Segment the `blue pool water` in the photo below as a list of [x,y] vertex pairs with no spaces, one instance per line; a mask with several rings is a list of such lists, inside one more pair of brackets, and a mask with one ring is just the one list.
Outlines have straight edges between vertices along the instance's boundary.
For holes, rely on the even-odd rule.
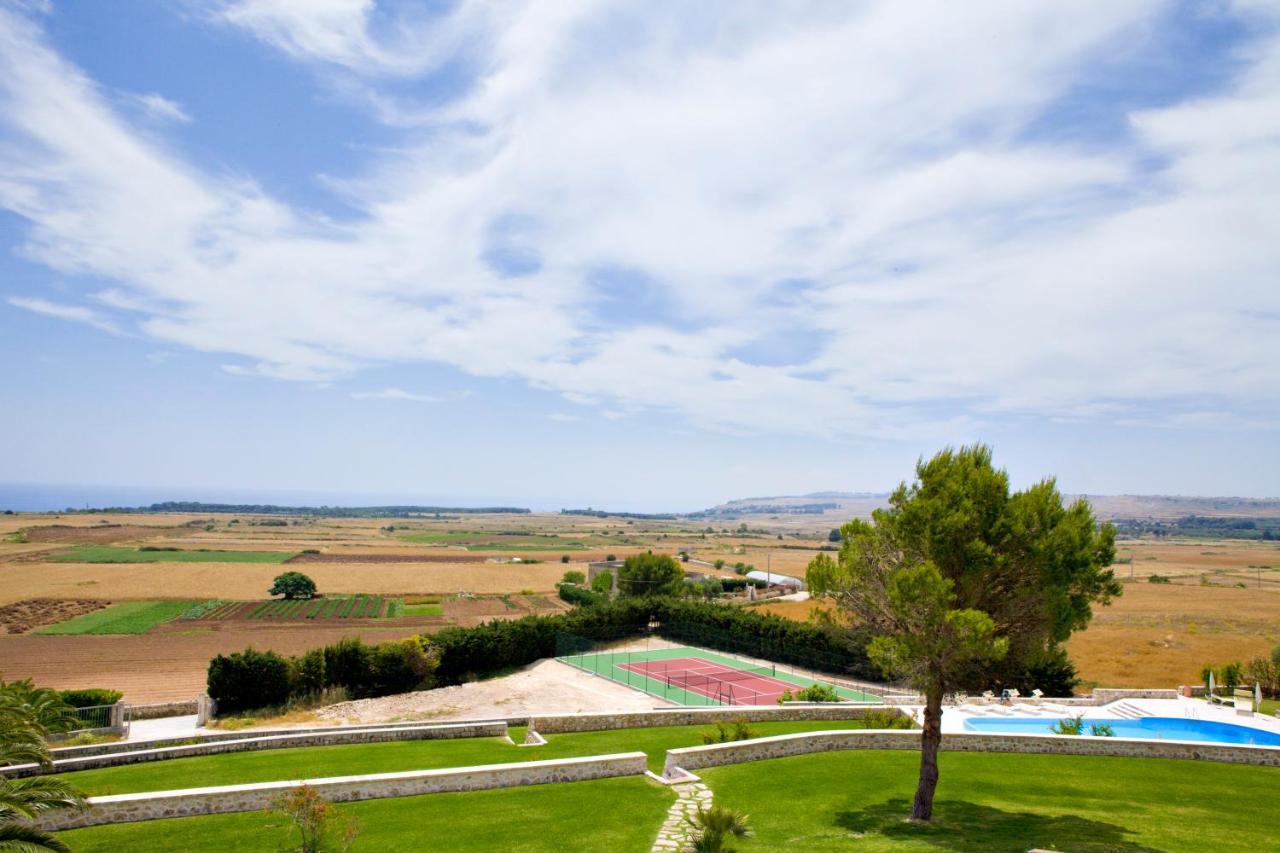
[[[1280,746],[1280,734],[1254,728],[1212,721],[1180,718],[1150,717],[1135,719],[1092,718],[1084,717],[1084,734],[1088,734],[1090,724],[1105,723],[1111,725],[1115,737],[1191,741],[1231,744],[1251,744],[1263,746]],[[982,717],[966,719],[965,730],[977,732],[1024,734],[1052,734],[1052,727],[1058,720],[1045,718],[1021,718]]]

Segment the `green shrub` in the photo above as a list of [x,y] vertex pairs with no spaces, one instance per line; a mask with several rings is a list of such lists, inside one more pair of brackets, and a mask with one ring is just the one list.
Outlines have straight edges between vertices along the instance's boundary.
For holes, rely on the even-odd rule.
[[586,580],[586,575],[582,571],[576,570],[569,570],[563,574],[561,583],[565,583],[581,585],[585,584]]
[[750,728],[745,718],[738,718],[731,723],[715,722],[715,730],[702,733],[703,744],[724,743],[751,739],[758,736],[758,732]]
[[1148,577],[1148,583],[1155,584],[1168,584],[1172,582],[1169,577],[1157,574],[1153,574]]
[[833,686],[824,684],[815,684],[795,691],[785,690],[778,700],[778,705],[789,701],[808,702],[840,702],[841,698]]
[[582,606],[591,606],[607,601],[607,597],[597,592],[576,585],[572,583],[560,583],[558,587],[558,596],[563,600],[569,603]]
[[325,656],[323,649],[311,649],[302,656],[290,658],[290,695],[297,695],[313,693],[323,690],[328,684],[326,677]]
[[887,709],[876,709],[868,712],[860,718],[865,728],[872,729],[911,729],[915,727],[914,719],[899,712]]
[[1242,683],[1243,667],[1239,662],[1232,662],[1227,664],[1223,665],[1221,672],[1222,676],[1222,685],[1228,692],[1232,691]]
[[592,590],[603,595],[609,595],[613,589],[613,573],[606,571],[596,575],[591,581],[590,585]]
[[570,556],[566,554],[567,555],[562,555],[560,559],[561,563],[566,564],[570,562]]
[[209,664],[207,683],[209,695],[217,701],[219,713],[234,712],[280,705],[288,699],[290,690],[288,662],[282,657],[272,651],[259,652],[249,648],[243,652],[216,656]]
[[1107,723],[1096,723],[1090,725],[1090,732],[1092,736],[1105,737],[1114,737],[1114,731],[1111,725]]
[[75,689],[59,691],[59,695],[64,702],[76,708],[83,708],[104,705],[112,705],[119,701],[123,695],[121,691],[101,688],[88,688],[86,689]]

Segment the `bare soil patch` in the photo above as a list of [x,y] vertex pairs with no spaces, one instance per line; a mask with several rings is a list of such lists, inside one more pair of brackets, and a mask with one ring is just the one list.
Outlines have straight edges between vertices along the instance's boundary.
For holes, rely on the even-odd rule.
[[511,675],[472,683],[373,699],[345,702],[318,710],[315,715],[326,720],[355,723],[383,722],[422,719],[444,720],[474,718],[514,717],[542,714],[621,710],[638,711],[667,706],[662,701],[606,679],[595,677],[555,660],[543,660]]
[[0,607],[0,634],[24,634],[35,628],[59,623],[108,606],[111,602],[99,600],[75,599],[71,600],[38,598],[18,601]]
[[338,553],[300,554],[284,562],[291,563],[363,563],[367,564],[378,563],[421,563],[428,560],[433,563],[461,564],[490,562],[493,557],[477,554],[448,554],[434,553],[424,554],[420,552],[415,554],[353,553],[344,552]]

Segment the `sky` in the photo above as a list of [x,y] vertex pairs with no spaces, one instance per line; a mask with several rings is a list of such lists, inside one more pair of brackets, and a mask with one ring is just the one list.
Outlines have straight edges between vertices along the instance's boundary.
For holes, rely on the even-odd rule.
[[984,440],[1020,486],[1054,474],[1066,492],[1277,496],[1280,482],[1280,6],[1264,0],[1228,2],[720,2],[269,0],[0,1],[0,361],[4,366],[0,483],[146,489],[163,500],[288,493],[370,503],[388,499],[685,511],[748,495],[888,490],[939,447]]

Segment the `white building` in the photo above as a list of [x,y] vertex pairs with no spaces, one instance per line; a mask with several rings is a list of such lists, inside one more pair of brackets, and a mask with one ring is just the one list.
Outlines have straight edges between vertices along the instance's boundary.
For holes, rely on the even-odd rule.
[[790,576],[773,573],[767,573],[763,571],[755,570],[746,573],[745,577],[756,580],[764,580],[772,586],[782,586],[798,590],[804,589],[805,585],[802,580]]

